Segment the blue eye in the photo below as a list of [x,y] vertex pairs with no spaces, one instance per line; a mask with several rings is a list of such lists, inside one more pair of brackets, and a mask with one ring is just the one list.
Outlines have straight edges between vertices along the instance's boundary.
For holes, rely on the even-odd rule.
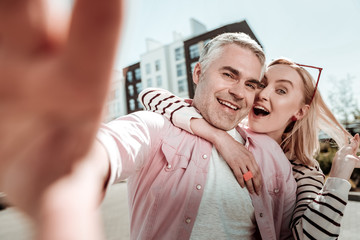
[[276,92],[281,95],[283,95],[287,93],[285,90],[281,89],[277,89]]

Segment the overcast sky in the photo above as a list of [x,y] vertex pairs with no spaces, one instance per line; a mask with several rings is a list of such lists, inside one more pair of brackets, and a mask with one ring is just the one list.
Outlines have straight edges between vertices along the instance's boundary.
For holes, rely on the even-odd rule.
[[354,77],[353,82],[354,95],[359,99],[360,89],[360,0],[344,0],[340,1],[330,0],[304,0],[300,1],[284,0],[185,0],[178,1],[172,0],[127,0],[127,19],[119,52],[116,68],[121,69],[140,60],[140,55],[146,52],[145,38],[151,38],[166,44],[173,42],[173,31],[179,32],[185,37],[190,36],[190,26],[189,19],[194,18],[201,22],[210,30],[214,29],[223,25],[246,20],[264,48],[269,60],[282,56],[286,56],[299,63],[314,65],[324,68],[320,82],[320,89],[325,96],[332,85],[328,83],[333,79],[345,79],[348,74]]

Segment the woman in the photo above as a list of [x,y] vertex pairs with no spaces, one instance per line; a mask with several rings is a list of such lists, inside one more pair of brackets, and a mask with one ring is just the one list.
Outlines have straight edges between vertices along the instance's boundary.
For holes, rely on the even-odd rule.
[[[279,59],[270,63],[263,79],[264,87],[256,97],[253,107],[248,116],[248,126],[251,131],[267,134],[279,143],[293,166],[293,174],[298,186],[297,191],[297,200],[291,224],[294,238],[299,239],[309,238],[323,239],[338,238],[340,230],[340,223],[347,200],[350,185],[348,181],[355,166],[359,161],[356,152],[359,146],[359,136],[357,135],[348,142],[351,136],[335,118],[322,99],[310,74],[302,67],[287,59]],[[244,187],[243,174],[250,170],[250,164],[244,162],[246,151],[243,146],[234,140],[226,133],[211,126],[204,119],[188,119],[201,117],[196,110],[182,99],[178,98],[163,90],[145,90],[139,96],[146,108],[165,115],[177,126],[206,139],[213,143],[232,169],[242,187]],[[324,185],[325,178],[317,161],[312,157],[319,151],[318,130],[322,130],[335,140],[339,147],[342,147],[335,156],[329,178]]]

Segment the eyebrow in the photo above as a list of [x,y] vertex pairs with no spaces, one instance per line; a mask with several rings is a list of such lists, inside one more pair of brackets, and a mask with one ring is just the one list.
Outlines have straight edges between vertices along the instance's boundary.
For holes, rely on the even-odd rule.
[[[279,79],[275,81],[278,82],[282,82],[289,83],[293,88],[293,84],[292,81],[285,79]],[[263,80],[261,81],[263,84],[267,84],[268,82],[268,80],[265,74],[263,77]]]
[[276,82],[282,82],[289,83],[293,88],[293,84],[292,81],[284,79],[278,79],[280,80],[276,80]]
[[240,76],[240,72],[232,67],[230,66],[224,66],[219,69],[221,70],[225,70],[229,71],[233,74],[237,76],[237,77]]
[[[225,66],[219,69],[221,70],[225,70],[229,71],[237,77],[238,77],[242,74],[239,71],[230,66]],[[250,81],[250,82],[258,85],[258,86],[262,85],[260,81],[256,79],[249,79],[246,81]]]

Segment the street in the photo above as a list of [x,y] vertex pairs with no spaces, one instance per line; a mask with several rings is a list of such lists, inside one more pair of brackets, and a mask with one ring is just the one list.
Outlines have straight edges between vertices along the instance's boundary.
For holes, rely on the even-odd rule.
[[[124,240],[129,239],[129,228],[128,209],[126,189],[126,183],[120,183],[111,187],[110,191],[107,194],[101,207],[106,237],[107,240]],[[30,240],[33,234],[30,222],[22,216],[23,215],[11,208],[9,208],[0,212],[0,240]],[[356,201],[349,201],[342,222],[342,228],[339,240],[360,239],[359,231],[360,227],[360,202]]]

